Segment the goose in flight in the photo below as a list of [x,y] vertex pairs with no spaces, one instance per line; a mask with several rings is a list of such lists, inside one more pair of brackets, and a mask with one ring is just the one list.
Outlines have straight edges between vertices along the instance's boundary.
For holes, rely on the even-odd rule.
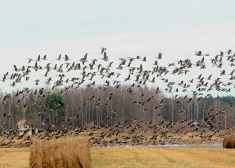
[[220,51],[220,55],[218,56],[223,56],[224,52],[222,51]]
[[66,61],[70,60],[66,54],[64,60],[65,58],[65,62]]
[[83,66],[86,61],[87,63],[87,54],[88,56],[87,52],[84,57],[80,59],[80,62],[82,62]]
[[40,80],[38,79],[35,80],[35,85],[39,85],[38,84]]
[[40,66],[38,66],[37,62],[35,62],[35,66],[31,68],[35,69],[36,72],[39,68],[40,70]]
[[37,59],[35,61],[41,62],[40,61],[40,54]]
[[103,47],[101,47],[101,54],[103,54],[107,48]]
[[63,70],[62,68],[63,64],[62,63],[59,68],[58,67],[57,72],[61,72],[62,74]]
[[231,48],[230,50],[229,48],[228,52],[225,53],[228,53],[229,56],[232,52]]
[[6,78],[6,76],[5,73],[2,79],[3,82],[5,82]]
[[14,65],[14,69],[13,70],[17,72],[21,70],[15,66],[17,65]]
[[13,86],[14,87],[15,86],[15,82],[13,80],[13,83],[9,86]]
[[146,62],[147,61],[146,57],[143,57],[142,61]]
[[202,56],[202,51],[199,51],[194,54],[197,56]]
[[160,59],[162,58],[162,53],[161,52],[159,53],[157,58]]
[[58,58],[56,60],[60,61],[61,59],[61,53]]
[[43,55],[45,56],[41,59],[46,60],[47,60],[46,57],[48,55]]
[[102,59],[105,61],[108,61],[108,57],[105,51]]
[[32,60],[33,62],[33,59],[32,58],[28,58],[28,63],[29,65]]
[[121,62],[119,66],[124,65],[125,65],[126,61],[127,60],[123,58],[119,58],[120,61],[121,59]]

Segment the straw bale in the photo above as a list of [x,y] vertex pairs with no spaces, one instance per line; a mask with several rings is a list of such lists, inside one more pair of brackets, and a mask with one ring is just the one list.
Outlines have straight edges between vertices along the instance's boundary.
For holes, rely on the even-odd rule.
[[223,148],[235,148],[235,136],[225,136],[225,137],[223,141]]
[[66,137],[68,138],[63,138],[55,140],[38,140],[34,141],[31,147],[30,148],[30,158],[29,156],[30,164],[30,168],[42,168],[40,167],[47,168],[90,168],[91,166],[91,158],[90,147],[87,139],[82,137]]

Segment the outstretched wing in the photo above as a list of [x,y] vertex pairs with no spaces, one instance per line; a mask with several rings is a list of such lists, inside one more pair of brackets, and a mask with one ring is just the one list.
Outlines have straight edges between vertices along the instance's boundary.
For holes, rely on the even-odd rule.
[[87,58],[87,52],[84,57],[85,61]]

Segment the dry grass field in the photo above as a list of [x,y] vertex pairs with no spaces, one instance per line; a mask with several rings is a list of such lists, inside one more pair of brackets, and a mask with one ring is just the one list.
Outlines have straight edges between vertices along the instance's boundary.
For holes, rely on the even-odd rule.
[[[183,149],[169,148],[159,148],[143,147],[139,147],[121,148],[114,147],[110,148],[91,148],[92,164],[92,168],[119,168],[136,167],[134,168],[143,167],[152,168],[158,167],[183,168],[181,167],[190,168],[222,168],[230,168],[235,167],[235,150],[230,149],[196,148],[187,148]],[[29,158],[30,148],[0,148],[0,168],[24,168],[29,167]]]

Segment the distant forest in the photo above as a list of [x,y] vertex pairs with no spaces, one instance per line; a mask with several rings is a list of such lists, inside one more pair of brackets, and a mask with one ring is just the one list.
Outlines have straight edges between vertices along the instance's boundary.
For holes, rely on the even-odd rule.
[[66,87],[62,89],[55,89],[53,90],[45,88],[28,90],[28,88],[7,94],[0,93],[0,99],[2,102],[0,105],[0,125],[1,123],[0,133],[5,129],[13,130],[18,121],[24,119],[29,120],[30,124],[35,128],[40,128],[53,130],[68,129],[74,129],[78,127],[84,128],[91,124],[98,127],[101,125],[115,126],[119,123],[145,122],[146,124],[159,125],[163,123],[185,123],[187,127],[189,123],[202,124],[206,121],[210,120],[215,127],[212,129],[219,130],[228,129],[234,125],[234,107],[235,97],[231,96],[219,97],[214,98],[209,96],[201,97],[194,96],[174,97],[169,98],[164,96],[163,92],[158,88],[140,87],[132,85],[132,86],[118,84],[114,86],[103,85],[105,86],[90,86],[78,88],[71,88]]

